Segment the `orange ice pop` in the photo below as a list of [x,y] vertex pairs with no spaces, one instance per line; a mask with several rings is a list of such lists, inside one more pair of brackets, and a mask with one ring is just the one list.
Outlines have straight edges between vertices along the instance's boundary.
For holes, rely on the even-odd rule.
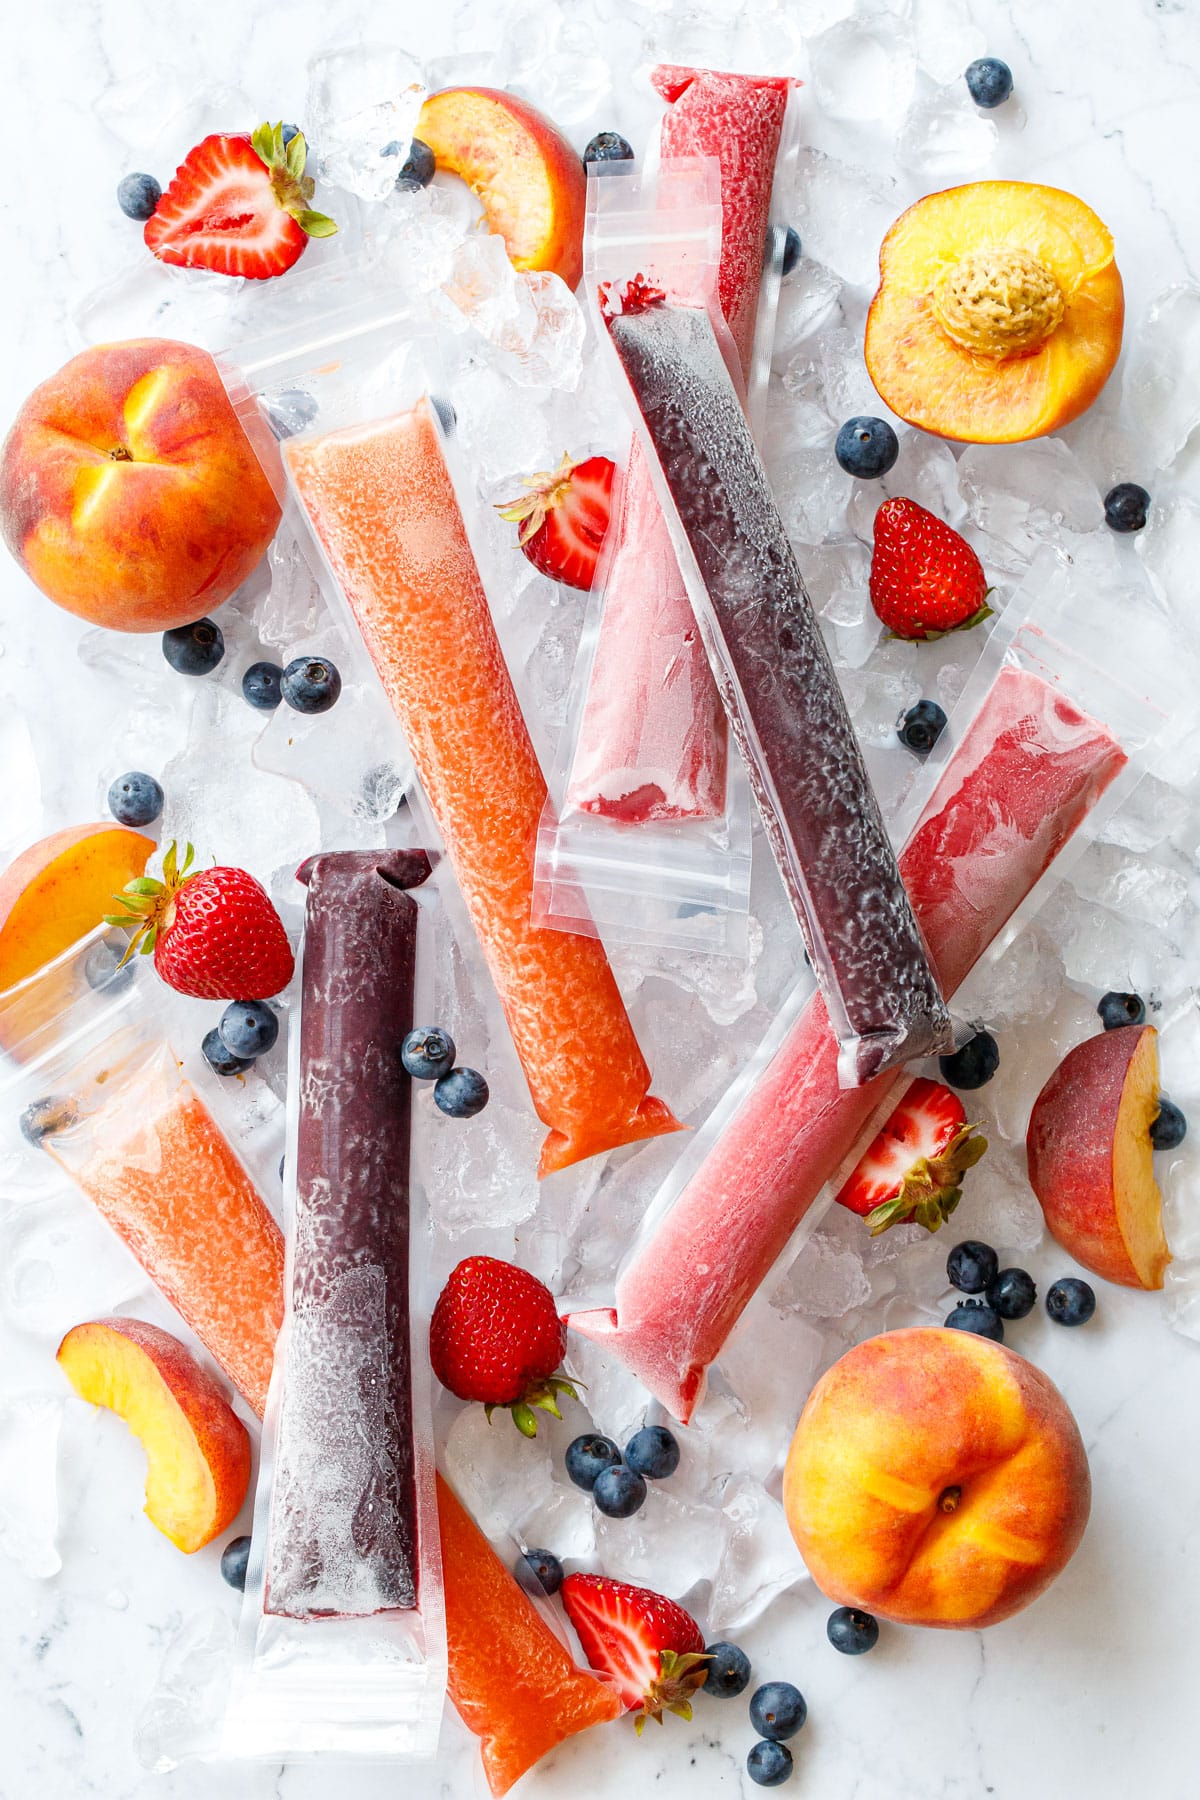
[[44,1147],[64,1165],[258,1414],[264,1411],[276,1338],[283,1315],[284,1246],[281,1232],[233,1151],[193,1088],[184,1083],[171,1085],[162,1096],[139,1094],[137,1106],[120,1106],[112,1121],[127,1128],[119,1131],[100,1121],[97,1147],[81,1167],[57,1156],[51,1137]]
[[647,1093],[650,1077],[602,945],[597,938],[536,927],[531,922],[536,835],[548,792],[501,649],[426,399],[410,412],[284,446],[296,488],[351,609],[409,745],[491,972],[540,1118],[549,1127],[538,1169],[542,1176],[596,1153],[679,1128],[667,1105]]
[[440,1476],[437,1480],[449,1662],[448,1693],[465,1725],[480,1739],[484,1769],[492,1794],[500,1797],[538,1760],[566,1738],[590,1726],[622,1716],[623,1705],[615,1690],[576,1664]]

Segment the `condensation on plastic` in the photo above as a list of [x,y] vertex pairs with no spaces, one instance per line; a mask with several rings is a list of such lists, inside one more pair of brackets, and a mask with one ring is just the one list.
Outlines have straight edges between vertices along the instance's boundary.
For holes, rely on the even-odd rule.
[[[285,1186],[287,1314],[279,1342],[263,1428],[250,1557],[223,1731],[217,1755],[287,1761],[326,1757],[426,1761],[436,1754],[446,1688],[446,1643],[440,1544],[434,1483],[431,1374],[425,1348],[432,1302],[422,1249],[429,1231],[422,1190],[410,1182],[408,1294],[416,1538],[415,1607],[294,1616],[270,1609],[268,1574],[281,1563],[290,1522],[274,1508],[284,1464],[282,1426],[290,1395],[289,1370],[297,1324],[294,1301],[304,994],[290,1016]],[[440,901],[418,886],[405,892],[417,908],[415,1001],[417,1012],[434,990],[426,947],[430,934],[420,914]],[[337,1519],[328,1528],[345,1543]]]
[[[811,1090],[822,1047],[813,1038],[810,1008],[817,1003],[807,976],[798,983],[760,1048],[720,1100],[654,1197],[617,1276],[609,1303],[573,1304],[569,1324],[627,1363],[676,1416],[686,1421],[703,1391],[705,1375],[755,1291],[799,1252],[873,1133],[895,1105],[908,1078],[902,1070],[879,1078],[864,1090]],[[1083,718],[1097,745],[1095,784],[1077,783],[1071,810],[1040,868],[1031,864],[1024,893],[957,958],[951,990],[977,959],[1000,956],[1165,746],[1194,728],[1194,709],[1184,691],[1170,692],[1167,627],[1141,611],[1143,630],[1131,645],[1127,615],[1131,594],[1099,598],[1068,560],[1044,551],[998,622],[939,742],[896,820],[897,835],[907,841],[947,779],[969,780],[975,768],[968,732],[1003,678],[1021,680]],[[779,1106],[801,1090],[810,1096],[812,1119],[823,1121],[800,1158],[779,1143]],[[1002,841],[1007,827],[1001,808],[993,818],[997,855],[1008,867],[1020,846]],[[1105,668],[1105,659],[1117,638],[1131,649],[1118,675]],[[753,1145],[754,1174],[747,1182],[740,1152]],[[947,881],[952,877],[953,845],[946,845]]]

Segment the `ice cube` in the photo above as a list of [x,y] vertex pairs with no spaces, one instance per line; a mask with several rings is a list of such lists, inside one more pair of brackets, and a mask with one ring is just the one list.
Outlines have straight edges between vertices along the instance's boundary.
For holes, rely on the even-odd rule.
[[904,427],[899,433],[899,454],[893,468],[877,481],[854,483],[849,512],[850,523],[856,534],[866,543],[873,542],[875,515],[885,500],[900,496],[909,497],[951,525],[958,526],[965,516],[966,508],[960,491],[958,461],[949,445],[921,432]]
[[1101,498],[1093,482],[1063,442],[1056,438],[1044,438],[1017,445],[969,447],[958,463],[959,481],[971,521],[987,534],[995,558],[1007,569],[1021,570],[1043,542],[1060,540],[1063,529],[1083,533],[1097,528],[1102,515]]
[[841,304],[842,284],[835,273],[805,253],[795,270],[781,284],[772,362],[779,369],[784,369],[798,347],[823,327],[836,321]]
[[696,1414],[694,1435],[707,1434],[708,1480],[717,1481],[732,1467],[763,1482],[784,1460],[799,1413],[820,1369],[823,1352],[822,1332],[800,1316],[775,1304],[775,1296],[759,1290],[723,1349],[713,1379],[713,1391]]
[[438,1228],[452,1238],[480,1226],[509,1227],[529,1219],[538,1206],[537,1165],[545,1130],[532,1112],[519,1110],[493,1096],[485,1110],[467,1124],[445,1119],[434,1107],[431,1094],[417,1096],[421,1131],[429,1138],[431,1175],[428,1185],[431,1214]]
[[776,502],[789,537],[801,544],[818,544],[836,535],[844,525],[847,507],[853,490],[853,480],[841,470],[832,454],[832,429],[828,441],[823,447],[796,450],[773,464],[772,479]]
[[649,1400],[645,1387],[615,1356],[606,1355],[601,1346],[577,1334],[568,1337],[566,1364],[569,1373],[582,1387],[584,1400],[596,1429],[622,1446],[645,1423]]
[[909,109],[897,138],[897,157],[901,166],[930,181],[951,181],[976,176],[988,166],[996,151],[998,136],[996,124],[976,108],[960,75],[946,86],[922,87]]
[[780,1594],[809,1578],[780,1505],[752,1479],[741,1474],[730,1480],[721,1501],[724,1542],[713,1579],[708,1608],[708,1628],[713,1639],[737,1632],[752,1624]]
[[813,256],[848,281],[865,285],[873,282],[877,273],[878,244],[900,210],[894,181],[886,175],[855,167],[812,147],[801,147],[798,159],[795,224],[800,233],[806,256]]
[[1155,590],[1172,617],[1178,621],[1194,642],[1200,633],[1195,623],[1191,595],[1200,547],[1200,504],[1181,492],[1153,505],[1147,527],[1138,536],[1136,548]]
[[915,73],[915,60],[909,36],[892,20],[879,16],[845,19],[809,41],[813,92],[819,105],[832,118],[854,121],[887,120],[901,113],[909,100]]
[[384,153],[392,142],[409,145],[426,91],[422,67],[409,53],[393,47],[359,45],[325,54],[311,62],[305,116],[306,136],[324,177],[365,200],[382,200],[393,190],[397,169],[395,157]]
[[441,1460],[447,1479],[486,1536],[503,1536],[515,1521],[534,1514],[551,1499],[552,1461],[548,1430],[540,1430],[534,1439],[523,1438],[506,1410],[496,1410],[490,1423],[482,1405],[465,1405],[450,1426]]
[[520,386],[550,386],[572,391],[579,385],[586,325],[577,301],[560,277],[550,272],[524,272],[514,269],[499,235],[479,233],[460,244],[443,291],[451,307],[491,345],[499,369]]
[[212,1752],[217,1746],[233,1662],[235,1626],[227,1612],[211,1607],[187,1620],[168,1645],[152,1692],[139,1717],[134,1739],[134,1750],[143,1767],[157,1774],[168,1773],[186,1758]]
[[[554,441],[543,407],[514,405],[511,385],[499,371],[478,361],[466,368],[455,384],[456,434],[478,477],[497,493],[488,495],[498,502],[516,497],[522,481],[536,472],[557,466],[563,448]],[[515,529],[502,521],[496,521],[495,534],[511,553]]]
[[587,1564],[595,1555],[597,1516],[591,1495],[567,1481],[554,1481],[544,1495],[540,1495],[533,1505],[519,1516],[510,1518],[508,1529],[514,1532],[525,1549],[549,1549],[562,1560]]
[[1036,923],[1027,927],[998,959],[983,957],[955,995],[954,1010],[962,1018],[976,1020],[994,1031],[1043,1017],[1054,1006],[1061,991],[1064,977],[1062,960],[1056,945]]
[[971,9],[960,0],[913,0],[911,22],[917,58],[921,68],[939,82],[950,83],[958,79],[961,85],[963,72],[971,62],[985,53],[988,45],[983,33],[971,17]]
[[1186,900],[1189,880],[1180,867],[1166,867],[1147,853],[1134,856],[1113,845],[1094,844],[1079,858],[1071,872],[1072,884],[1085,899],[1092,900],[1132,920],[1142,920],[1152,925],[1170,923]]
[[1124,379],[1125,407],[1131,422],[1160,468],[1168,468],[1200,421],[1200,285],[1182,284],[1168,288],[1152,302],[1132,338],[1129,363]]
[[11,1327],[56,1342],[81,1318],[114,1311],[146,1288],[145,1275],[127,1249],[73,1190],[60,1190],[33,1204],[14,1208],[0,1229],[3,1254],[0,1278],[0,1310]]
[[839,1317],[864,1304],[870,1297],[870,1284],[859,1256],[829,1240],[818,1230],[804,1246],[771,1296],[773,1303],[819,1319]]
[[1115,813],[1103,822],[1098,835],[1101,840],[1137,852],[1149,851],[1167,839],[1185,841],[1188,848],[1194,849],[1193,810],[1186,796],[1153,775],[1146,774],[1137,784]]
[[721,1554],[724,1535],[722,1516],[716,1507],[679,1498],[668,1483],[649,1483],[645,1506],[629,1520],[613,1520],[598,1514],[596,1522],[596,1555],[603,1570],[621,1580],[648,1585],[674,1598],[683,1598],[710,1578]]
[[0,1552],[16,1564],[24,1575],[48,1579],[63,1567],[56,1543],[59,1516],[56,1467],[63,1403],[59,1395],[32,1392],[13,1394],[0,1406]]
[[533,99],[562,127],[575,127],[598,121],[598,116],[612,90],[612,62],[600,46],[588,12],[573,5],[565,8],[555,0],[520,0],[509,14],[498,54],[505,69],[505,84]]
[[[987,1153],[970,1172],[963,1184],[963,1197],[952,1219],[953,1230],[960,1236],[967,1235],[991,1244],[1001,1254],[1024,1252],[1038,1247],[1044,1235],[1044,1221],[1041,1208],[1030,1186],[1023,1152],[992,1138]],[[939,1258],[948,1246],[937,1246]]]
[[292,644],[314,637],[328,626],[328,615],[314,569],[315,554],[298,534],[297,521],[289,516],[268,551],[269,589],[256,615],[255,623],[262,643],[288,653],[284,660],[290,660]]

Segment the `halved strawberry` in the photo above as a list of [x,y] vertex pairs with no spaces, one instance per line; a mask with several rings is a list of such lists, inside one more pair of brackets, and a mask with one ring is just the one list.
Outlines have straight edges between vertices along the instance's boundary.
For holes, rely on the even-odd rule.
[[960,1199],[962,1177],[985,1153],[988,1143],[967,1124],[963,1104],[948,1087],[921,1077],[913,1081],[898,1106],[875,1137],[836,1197],[838,1203],[865,1217],[873,1237],[896,1223],[916,1221],[932,1233],[952,1214]]
[[564,584],[585,590],[593,586],[598,559],[610,519],[614,463],[600,455],[576,462],[565,454],[557,470],[538,472],[524,481],[527,493],[496,508],[503,519],[521,524],[518,541],[527,558],[543,573]]
[[284,147],[281,124],[261,124],[253,134],[211,134],[188,153],[144,228],[144,240],[162,262],[261,280],[282,274],[297,261],[310,238],[335,234],[336,223],[308,206],[315,184],[304,173],[307,152],[303,133],[296,133]]
[[627,1710],[639,1709],[636,1727],[639,1735],[647,1718],[656,1718],[661,1725],[664,1710],[691,1720],[691,1695],[703,1684],[708,1669],[703,1637],[694,1619],[679,1605],[654,1591],[594,1575],[574,1573],[567,1577],[561,1588],[562,1599],[591,1668],[611,1677]]

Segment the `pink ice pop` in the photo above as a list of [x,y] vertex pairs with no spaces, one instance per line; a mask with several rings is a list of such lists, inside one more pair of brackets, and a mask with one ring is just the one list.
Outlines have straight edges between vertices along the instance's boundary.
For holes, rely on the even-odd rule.
[[[603,616],[567,797],[567,806],[633,823],[719,817],[724,811],[728,747],[724,716],[641,450],[635,443],[627,469]],[[717,156],[721,166],[723,228],[718,295],[745,372],[749,370],[775,167],[790,80],[659,65],[650,78],[667,103],[659,138],[661,157]]]
[[[569,1325],[619,1356],[678,1419],[686,1423],[703,1391],[706,1371],[812,1203],[889,1105],[904,1071],[891,1069],[855,1090],[838,1088],[836,1047],[824,1005],[814,994],[762,1075],[656,1228],[647,1234],[616,1282],[616,1307],[570,1315]],[[900,858],[902,872],[945,993],[955,991],[1128,760],[1109,732],[1031,670],[1010,666],[1002,670],[946,767]]]

